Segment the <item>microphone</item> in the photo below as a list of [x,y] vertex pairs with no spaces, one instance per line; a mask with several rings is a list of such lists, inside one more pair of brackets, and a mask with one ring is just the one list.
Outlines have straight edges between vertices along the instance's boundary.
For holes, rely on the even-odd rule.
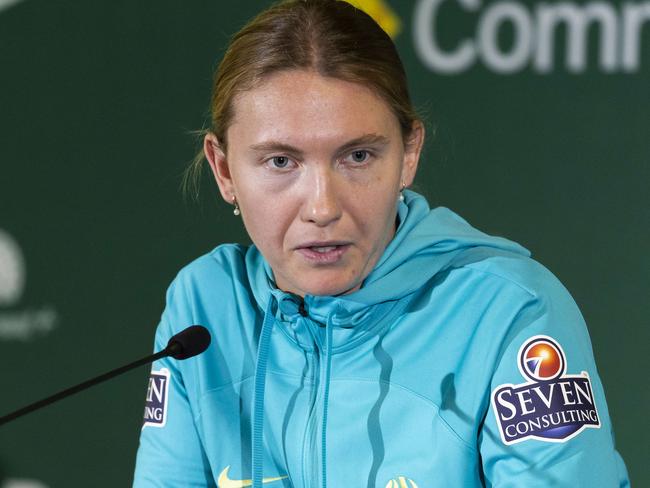
[[206,328],[200,325],[192,325],[171,337],[163,350],[103,374],[61,391],[55,394],[26,406],[0,418],[0,425],[4,424],[67,397],[126,372],[137,367],[154,361],[161,358],[169,356],[179,360],[187,359],[202,353],[207,349],[211,341],[210,333]]
[[167,355],[179,360],[183,360],[200,354],[206,350],[212,340],[208,330],[204,327],[200,325],[193,325],[171,337],[165,349]]

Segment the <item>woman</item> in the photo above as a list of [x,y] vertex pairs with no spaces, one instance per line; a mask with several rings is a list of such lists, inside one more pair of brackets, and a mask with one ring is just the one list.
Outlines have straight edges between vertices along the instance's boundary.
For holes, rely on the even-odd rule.
[[235,36],[216,74],[212,102],[212,127],[205,137],[204,152],[221,194],[241,217],[254,246],[223,245],[184,268],[169,288],[166,307],[156,337],[156,350],[164,347],[169,337],[190,324],[200,323],[210,329],[214,342],[204,354],[181,363],[166,358],[154,365],[149,394],[161,415],[145,417],[135,476],[135,486],[322,487],[626,486],[625,467],[614,449],[608,413],[583,319],[566,290],[518,244],[482,234],[446,208],[430,210],[424,198],[406,189],[414,181],[425,129],[411,107],[403,68],[391,41],[368,16],[343,1],[307,0],[284,2],[262,13]]

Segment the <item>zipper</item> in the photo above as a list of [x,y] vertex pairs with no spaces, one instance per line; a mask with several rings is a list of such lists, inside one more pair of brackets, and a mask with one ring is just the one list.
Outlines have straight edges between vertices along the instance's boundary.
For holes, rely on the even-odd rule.
[[313,488],[319,485],[316,483],[319,479],[319,440],[318,429],[320,422],[320,413],[321,395],[320,380],[321,374],[320,359],[316,357],[315,362],[319,363],[318,368],[314,368],[318,376],[314,381],[313,395],[307,420],[303,442],[303,458],[302,475],[305,488]]
[[[311,327],[313,323],[305,324],[312,333],[314,341],[313,378],[312,396],[303,441],[303,461],[302,469],[303,487],[308,488],[320,488],[322,477],[321,469],[322,463],[321,452],[322,406],[325,388],[323,380],[325,376],[326,360],[321,346],[322,342],[321,338],[317,338],[316,334],[322,333],[324,329],[319,326],[315,332]],[[303,320],[311,322],[307,317]]]

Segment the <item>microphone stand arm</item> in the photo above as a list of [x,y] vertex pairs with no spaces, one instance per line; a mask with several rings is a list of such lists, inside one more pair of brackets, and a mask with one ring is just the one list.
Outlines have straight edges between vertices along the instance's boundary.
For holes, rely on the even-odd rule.
[[154,361],[160,358],[175,354],[178,343],[171,343],[163,350],[120,367],[61,391],[48,397],[28,405],[4,416],[0,417],[0,426],[22,416],[44,407],[72,395],[117,376],[137,367]]

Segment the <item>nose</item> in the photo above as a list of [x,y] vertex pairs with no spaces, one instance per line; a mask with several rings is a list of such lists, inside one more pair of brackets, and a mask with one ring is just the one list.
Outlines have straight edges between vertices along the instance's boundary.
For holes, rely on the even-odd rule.
[[313,223],[320,227],[324,227],[339,219],[341,215],[340,194],[337,190],[337,186],[336,177],[329,168],[317,168],[312,175],[310,175],[309,180],[305,186],[305,202],[302,207],[301,216],[304,221]]

